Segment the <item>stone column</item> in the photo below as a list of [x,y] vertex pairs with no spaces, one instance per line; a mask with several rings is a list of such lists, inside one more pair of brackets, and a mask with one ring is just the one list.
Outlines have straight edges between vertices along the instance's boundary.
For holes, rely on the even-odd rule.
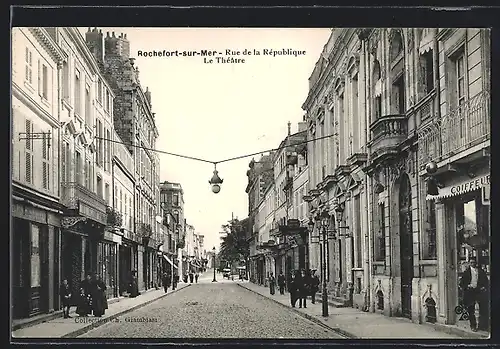
[[436,237],[438,264],[437,273],[438,271],[438,294],[440,295],[437,306],[438,314],[438,322],[442,323],[446,323],[447,317],[447,300],[448,292],[446,288],[446,280],[449,267],[446,262],[447,247],[446,234],[445,232],[446,228],[446,218],[445,207],[442,202],[436,202],[435,208],[436,210]]

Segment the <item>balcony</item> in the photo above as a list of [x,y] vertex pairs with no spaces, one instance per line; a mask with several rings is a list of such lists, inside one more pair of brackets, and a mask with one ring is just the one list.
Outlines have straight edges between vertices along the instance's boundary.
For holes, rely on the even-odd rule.
[[93,220],[104,225],[107,224],[106,202],[96,194],[77,182],[66,182],[61,184],[61,203],[66,206],[69,210],[76,211],[77,214]]
[[407,138],[407,119],[405,115],[386,115],[381,117],[370,125],[370,130],[372,134],[371,146],[372,154],[372,159],[385,154],[385,153],[394,151],[397,146]]
[[488,92],[482,92],[466,102],[446,115],[440,120],[427,124],[419,130],[419,162],[423,166],[431,161],[438,162],[444,160],[484,142],[490,140],[490,96]]

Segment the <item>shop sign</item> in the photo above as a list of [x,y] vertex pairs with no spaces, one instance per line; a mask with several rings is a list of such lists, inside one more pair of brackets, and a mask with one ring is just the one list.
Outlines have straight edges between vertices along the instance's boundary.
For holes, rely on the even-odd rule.
[[24,218],[24,207],[21,205],[14,203],[12,211],[12,215],[17,218]]
[[24,216],[24,220],[25,219],[39,223],[44,224],[48,223],[47,222],[47,216],[46,211],[32,207],[26,206],[25,209]]
[[114,235],[111,231],[105,230],[104,233],[104,239],[109,241],[113,241],[113,235]]
[[456,185],[450,187],[450,191],[452,195],[453,196],[462,194],[479,189],[485,186],[490,184],[490,174],[487,174],[487,175],[477,178],[467,182]]
[[470,192],[477,190],[490,185],[490,174],[485,174],[487,175],[480,176],[470,180],[457,184],[439,189],[439,195],[427,195],[426,199],[431,200],[439,198],[443,198],[461,195]]
[[112,241],[118,244],[119,245],[123,244],[122,243],[122,237],[120,235],[114,234],[112,236]]
[[487,185],[482,188],[482,204],[485,205],[490,205],[490,185]]

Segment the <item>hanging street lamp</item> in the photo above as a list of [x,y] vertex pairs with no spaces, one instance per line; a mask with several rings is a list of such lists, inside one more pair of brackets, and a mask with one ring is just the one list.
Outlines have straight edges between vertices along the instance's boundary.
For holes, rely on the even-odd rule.
[[212,188],[212,192],[216,194],[220,192],[221,188],[220,186],[223,182],[223,178],[222,180],[218,175],[218,171],[216,169],[216,165],[214,165],[214,170],[212,178],[209,180],[209,184],[211,184]]

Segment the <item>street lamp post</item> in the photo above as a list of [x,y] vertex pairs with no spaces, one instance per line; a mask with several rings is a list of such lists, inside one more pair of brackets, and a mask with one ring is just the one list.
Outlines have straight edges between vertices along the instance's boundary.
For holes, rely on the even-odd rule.
[[327,258],[326,254],[327,250],[327,229],[329,225],[329,221],[330,217],[327,211],[323,211],[321,215],[321,222],[322,238],[323,242],[322,247],[323,251],[322,252],[322,276],[323,274],[322,281],[322,317],[329,317],[328,301],[327,286]]
[[216,271],[215,258],[216,250],[215,245],[212,250],[213,252],[213,264],[214,274],[212,282],[217,282],[216,277]]

